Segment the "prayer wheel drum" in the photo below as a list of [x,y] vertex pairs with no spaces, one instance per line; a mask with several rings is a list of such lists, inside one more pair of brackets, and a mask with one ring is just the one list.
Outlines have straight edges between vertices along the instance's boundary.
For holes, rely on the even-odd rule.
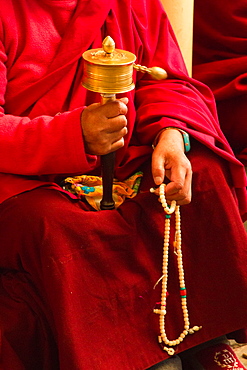
[[102,43],[102,49],[92,49],[83,53],[84,63],[84,72],[82,81],[82,85],[87,89],[102,94],[116,94],[131,91],[135,86],[132,79],[133,73],[133,65],[136,59],[136,56],[130,52],[118,49],[115,49],[115,44],[113,40],[110,36],[107,36]]

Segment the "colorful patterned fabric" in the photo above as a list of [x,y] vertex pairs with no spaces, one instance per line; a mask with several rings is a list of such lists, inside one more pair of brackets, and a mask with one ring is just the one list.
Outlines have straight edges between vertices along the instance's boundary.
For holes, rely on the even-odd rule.
[[[78,198],[85,198],[92,207],[97,210],[100,210],[100,200],[101,202],[103,192],[102,177],[85,175],[73,177],[67,177],[64,181],[63,185],[63,189],[72,193],[78,196]],[[115,202],[115,208],[117,208],[123,203],[126,198],[133,198],[138,192],[139,187],[141,179],[143,175],[142,172],[138,172],[123,182],[117,181],[115,178],[113,181],[113,199]]]

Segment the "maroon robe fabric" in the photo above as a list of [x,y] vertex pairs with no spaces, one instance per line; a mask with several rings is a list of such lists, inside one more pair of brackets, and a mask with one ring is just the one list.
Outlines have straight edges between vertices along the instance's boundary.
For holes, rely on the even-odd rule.
[[[243,167],[235,158],[218,124],[211,92],[202,84],[188,77],[172,31],[160,4],[155,1],[83,1],[22,0],[8,2],[0,14],[2,24],[0,54],[0,97],[2,108],[0,123],[0,196],[3,203],[0,207],[0,266],[2,270],[0,290],[0,327],[2,334],[1,366],[6,370],[34,369],[92,369],[109,370],[144,369],[168,357],[157,343],[158,317],[151,312],[160,295],[160,286],[153,288],[161,274],[164,218],[163,210],[155,195],[148,192],[153,183],[150,174],[151,143],[160,129],[169,126],[185,128],[191,134],[192,148],[189,154],[193,169],[193,199],[190,205],[182,207],[183,250],[191,325],[203,325],[201,331],[187,338],[178,348],[179,352],[223,334],[246,327],[247,311],[246,234],[240,218],[246,215],[246,179]],[[117,152],[115,174],[121,181],[138,169],[145,171],[140,193],[134,199],[126,201],[118,210],[98,212],[61,190],[58,182],[67,175],[86,173],[100,174],[100,157],[85,155],[80,124],[80,116],[84,106],[99,100],[98,95],[87,91],[81,86],[83,67],[81,55],[86,49],[100,47],[103,38],[108,35],[114,38],[117,48],[128,50],[136,54],[138,63],[148,66],[159,65],[168,71],[169,80],[153,82],[147,75],[135,73],[136,90],[128,93],[128,135],[125,141],[125,147]],[[182,321],[174,260],[171,252],[169,288],[169,313],[167,317],[167,331],[170,338],[177,337],[182,329]]]
[[210,1],[195,0],[194,19],[193,70],[193,76],[208,85],[212,90],[216,99],[220,123],[222,129],[238,158],[247,166],[247,126],[246,122],[247,110],[247,85],[246,81],[247,43],[246,31],[247,27],[247,3],[243,0],[226,0]]
[[[229,161],[234,185],[239,190],[246,185],[246,179],[242,168],[235,158],[219,127],[215,113],[215,106],[210,91],[203,85],[188,78],[182,58],[164,12],[158,3],[143,2],[138,0],[120,3],[116,1],[80,1],[75,8],[76,1],[55,2],[51,0],[33,1],[30,9],[30,2],[22,0],[18,4],[10,2],[0,12],[3,28],[0,65],[1,87],[0,101],[3,106],[0,133],[0,158],[5,159],[1,163],[1,184],[0,201],[20,192],[40,185],[38,175],[46,176],[45,181],[53,181],[56,175],[61,178],[61,174],[86,173],[99,168],[99,161],[97,157],[85,155],[79,119],[83,106],[99,100],[99,96],[84,89],[81,85],[83,66],[81,55],[86,49],[101,47],[102,39],[108,35],[112,36],[118,48],[128,50],[136,54],[138,63],[148,66],[157,65],[166,69],[170,78],[164,82],[154,81],[140,72],[134,76],[137,89],[125,95],[129,96],[128,117],[129,133],[125,140],[125,147],[118,151],[115,174],[121,180],[133,173],[150,155],[153,139],[161,128],[168,126],[187,127],[187,131],[193,136]],[[241,213],[246,213],[245,194],[240,190]],[[65,19],[64,13],[68,16],[70,10],[70,19]]]

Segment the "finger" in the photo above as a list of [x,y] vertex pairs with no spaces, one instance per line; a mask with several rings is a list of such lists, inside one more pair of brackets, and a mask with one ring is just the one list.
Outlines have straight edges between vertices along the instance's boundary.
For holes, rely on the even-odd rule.
[[166,196],[168,200],[173,200],[173,199],[177,201],[179,205],[190,203],[192,194],[191,189],[192,177],[192,173],[191,169],[186,169],[185,174],[181,180],[179,180],[177,176],[174,182],[171,179],[171,182],[167,184],[166,189]]
[[[114,132],[109,134],[109,133],[102,135],[102,139],[100,143],[100,141],[98,141],[98,149],[97,154],[101,155],[104,154],[117,150],[124,146],[124,137],[127,133],[128,131],[126,126],[122,129]],[[104,136],[104,141],[103,139]]]
[[88,106],[84,108],[86,109],[83,110],[87,111],[90,111],[95,110],[101,106],[101,104],[99,103],[93,103]]
[[[172,195],[167,194],[167,187],[169,184],[169,182],[166,186],[165,191],[165,196],[168,204],[170,204],[174,199],[177,203],[177,205],[182,205],[189,204],[191,201],[192,197],[191,180],[188,181],[188,186],[187,191],[186,189],[184,193],[179,193],[179,192],[171,194]],[[156,188],[151,188],[150,191],[158,196],[160,195],[160,188],[158,187]]]
[[126,115],[128,111],[128,110],[127,106],[123,100],[127,98],[122,98],[122,100],[117,100],[108,102],[105,104],[101,106],[102,110],[102,112],[107,118],[111,118],[115,117],[119,115]]
[[152,173],[154,181],[154,183],[158,186],[162,184],[164,180],[165,176],[165,160],[163,155],[155,149],[152,156]]
[[123,128],[127,128],[127,118],[124,116],[126,115],[120,115],[118,116],[113,118],[109,118],[107,122],[107,127],[105,124],[105,129],[108,133],[112,133],[117,132],[123,129]]
[[130,100],[126,97],[122,97],[124,98],[117,99],[127,105],[129,101]]
[[124,145],[124,138],[122,138],[118,140],[113,143],[112,143],[111,147],[110,152],[113,152],[123,147]]
[[123,129],[111,135],[110,142],[111,142],[109,151],[113,151],[119,149],[124,146],[124,137],[127,133],[128,132],[127,127],[124,127]]

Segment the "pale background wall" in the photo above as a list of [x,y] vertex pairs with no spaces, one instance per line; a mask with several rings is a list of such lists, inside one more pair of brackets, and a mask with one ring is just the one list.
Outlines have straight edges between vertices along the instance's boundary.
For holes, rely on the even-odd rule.
[[161,0],[165,10],[167,13],[178,41],[181,50],[189,73],[191,76],[192,66],[192,53],[193,31],[193,18],[194,0]]

